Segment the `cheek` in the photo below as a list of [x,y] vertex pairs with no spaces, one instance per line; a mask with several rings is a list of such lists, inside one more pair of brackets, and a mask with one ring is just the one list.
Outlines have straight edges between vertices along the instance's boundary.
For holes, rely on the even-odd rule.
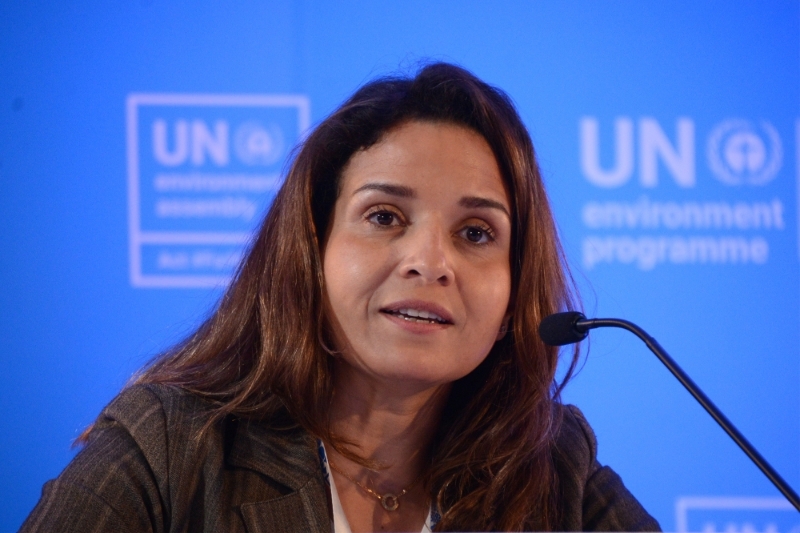
[[490,329],[500,325],[508,310],[511,283],[510,270],[503,268],[498,268],[488,272],[484,272],[473,279],[468,289],[470,293],[468,305],[472,313],[479,317],[480,323]]
[[345,261],[340,253],[341,247],[338,241],[334,240],[328,243],[323,263],[323,271],[326,291],[329,305],[336,316],[340,315],[345,304],[344,300],[348,294],[352,294],[352,288],[353,280],[357,275],[358,266],[351,262]]
[[326,248],[323,264],[326,291],[330,307],[338,321],[342,322],[366,312],[372,293],[379,286],[383,267],[379,254],[360,243],[355,239],[348,239],[344,236],[340,235],[331,238]]

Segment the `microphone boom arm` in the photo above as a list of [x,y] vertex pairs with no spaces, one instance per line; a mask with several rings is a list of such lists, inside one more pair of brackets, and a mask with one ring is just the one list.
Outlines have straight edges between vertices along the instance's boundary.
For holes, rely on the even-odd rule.
[[668,354],[664,348],[652,337],[634,323],[620,319],[587,319],[583,318],[574,322],[573,329],[583,334],[590,329],[601,327],[613,327],[625,329],[638,336],[691,394],[749,457],[799,512],[800,510],[800,497],[761,455],[681,368]]

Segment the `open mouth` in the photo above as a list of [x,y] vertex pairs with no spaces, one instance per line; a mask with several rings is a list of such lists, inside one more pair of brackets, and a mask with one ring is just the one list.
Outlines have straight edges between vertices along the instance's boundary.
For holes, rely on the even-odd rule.
[[450,324],[453,323],[436,314],[428,311],[406,308],[402,308],[404,309],[392,310],[385,309],[380,312],[396,316],[410,322],[432,324]]

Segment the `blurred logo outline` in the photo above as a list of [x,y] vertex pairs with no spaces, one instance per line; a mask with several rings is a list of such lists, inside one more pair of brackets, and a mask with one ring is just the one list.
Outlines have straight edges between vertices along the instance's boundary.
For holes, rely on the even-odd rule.
[[[676,533],[686,533],[690,531],[701,531],[705,533],[712,533],[716,531],[716,523],[707,521],[702,528],[690,528],[689,514],[693,511],[725,511],[729,512],[748,511],[752,513],[774,513],[791,512],[793,516],[797,512],[789,501],[782,497],[749,497],[713,496],[681,496],[676,499],[675,507]],[[754,522],[749,520],[739,523],[732,518],[726,521],[723,531],[727,533],[756,533]],[[777,523],[768,521],[764,525],[764,533],[779,533]],[[782,533],[800,533],[800,525],[798,525]],[[766,514],[761,517],[761,521],[773,519],[775,515],[770,516]]]
[[[141,110],[148,108],[209,109],[240,112],[244,109],[287,109],[296,114],[292,122],[297,124],[297,141],[301,140],[310,126],[310,102],[308,96],[297,94],[209,94],[187,93],[130,93],[126,99],[127,171],[128,181],[129,275],[131,286],[139,288],[179,288],[222,287],[229,281],[230,276],[199,271],[207,267],[230,270],[251,238],[250,232],[220,228],[208,230],[143,229],[142,194],[143,135],[145,126],[140,123]],[[211,170],[231,164],[230,151],[234,153],[237,161],[247,167],[274,165],[286,154],[286,139],[280,126],[268,120],[243,120],[229,133],[231,120],[216,120],[210,126],[207,120],[175,120],[171,132],[166,121],[159,116],[152,121],[153,161],[161,171],[187,164],[195,168],[211,163]],[[205,191],[197,194],[226,194],[218,197],[200,196],[193,198],[160,197],[155,205],[155,217],[219,217],[229,220],[254,212],[254,204],[245,196],[231,196],[226,190],[235,189],[246,195],[266,192],[280,185],[280,175],[228,172],[218,174],[192,170],[183,174],[158,173],[153,181],[156,193],[180,193],[180,188]],[[145,272],[143,264],[143,247],[160,247],[167,251],[159,254],[157,264],[176,272],[158,273]],[[196,268],[198,273],[178,273],[184,268]],[[193,250],[191,254],[180,251],[181,247]],[[215,247],[225,252],[214,254]]]
[[[660,171],[665,171],[679,188],[694,188],[696,184],[696,125],[691,117],[676,117],[673,136],[669,136],[656,118],[643,116],[634,121],[633,117],[620,115],[614,118],[611,137],[612,155],[610,165],[601,163],[600,121],[597,116],[586,115],[579,118],[579,167],[584,178],[595,187],[603,189],[615,189],[627,184],[636,173],[642,188],[658,187]],[[777,130],[770,122],[763,120],[757,122],[739,118],[728,118],[714,125],[706,139],[706,159],[709,170],[718,181],[729,186],[751,185],[762,186],[773,180],[782,168],[783,158],[783,146]]]

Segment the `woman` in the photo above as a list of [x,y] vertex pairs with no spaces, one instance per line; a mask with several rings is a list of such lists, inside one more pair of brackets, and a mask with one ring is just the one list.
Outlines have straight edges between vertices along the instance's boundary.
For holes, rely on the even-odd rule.
[[640,506],[610,469],[596,464],[594,435],[577,408],[560,406],[555,377],[558,351],[544,345],[534,332],[541,318],[572,305],[556,232],[528,134],[508,97],[456,66],[433,63],[411,78],[386,78],[367,84],[312,132],[302,146],[246,258],[215,313],[181,345],[156,359],[103,413],[82,438],[85,448],[56,480],[49,482],[22,531],[385,531],[658,530],[658,525]]

